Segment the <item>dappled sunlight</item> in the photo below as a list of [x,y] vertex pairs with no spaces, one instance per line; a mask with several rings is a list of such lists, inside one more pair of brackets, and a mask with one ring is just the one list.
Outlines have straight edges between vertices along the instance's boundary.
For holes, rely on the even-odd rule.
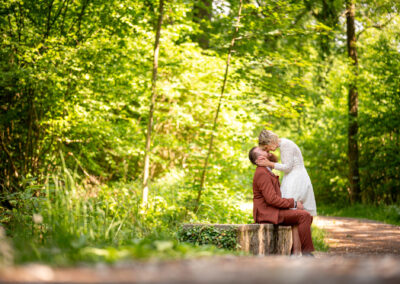
[[252,213],[253,207],[253,203],[251,202],[241,202],[239,206],[240,210],[247,212],[248,212]]
[[330,252],[334,254],[346,254],[350,253],[363,254],[400,254],[400,227],[368,220],[336,217],[325,217],[319,216],[314,219],[314,224],[318,227],[322,228],[327,231],[327,235],[325,239],[331,249]]

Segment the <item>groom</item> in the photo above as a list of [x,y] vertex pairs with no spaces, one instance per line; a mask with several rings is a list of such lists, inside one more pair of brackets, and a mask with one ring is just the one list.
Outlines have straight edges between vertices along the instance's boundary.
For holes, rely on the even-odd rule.
[[[282,198],[280,188],[279,177],[272,173],[271,169],[257,166],[253,180],[253,217],[256,223],[268,223],[292,226],[298,226],[299,235],[301,244],[302,255],[312,255],[311,253],[314,249],[311,236],[311,228],[312,218],[310,214],[304,210],[302,203],[299,201],[296,202],[293,198]],[[258,147],[253,147],[249,153],[249,159],[255,166],[257,158],[263,156],[268,159],[271,159],[271,155]]]

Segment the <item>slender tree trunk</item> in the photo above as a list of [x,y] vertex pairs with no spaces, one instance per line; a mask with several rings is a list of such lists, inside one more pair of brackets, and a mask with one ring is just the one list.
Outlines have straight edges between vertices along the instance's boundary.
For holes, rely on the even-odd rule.
[[157,93],[156,85],[157,79],[158,66],[159,48],[159,44],[161,33],[161,28],[163,19],[164,9],[164,0],[160,0],[159,5],[159,14],[156,31],[156,35],[154,47],[153,67],[152,78],[152,84],[150,104],[149,114],[149,118],[147,128],[146,140],[144,162],[143,187],[142,196],[142,203],[145,207],[147,205],[148,197],[148,185],[149,175],[150,155],[151,139],[153,124],[153,120],[155,104]]
[[207,154],[204,165],[201,177],[200,186],[195,204],[195,208],[194,211],[197,212],[198,210],[202,194],[204,188],[209,158],[211,154],[213,146],[213,142],[217,126],[217,122],[225,89],[228,75],[231,57],[236,38],[238,33],[241,16],[242,4],[242,0],[240,0],[240,4],[235,29],[231,42],[228,52],[224,77],[220,95],[217,110],[215,114],[213,126]]
[[352,203],[360,201],[360,189],[359,166],[359,161],[358,140],[357,136],[358,132],[358,93],[357,88],[358,66],[358,59],[356,47],[355,22],[355,5],[353,0],[346,0],[347,36],[347,43],[348,55],[352,62],[353,72],[354,77],[349,84],[348,103],[349,118],[348,131],[348,147],[349,169],[350,191],[350,197]]

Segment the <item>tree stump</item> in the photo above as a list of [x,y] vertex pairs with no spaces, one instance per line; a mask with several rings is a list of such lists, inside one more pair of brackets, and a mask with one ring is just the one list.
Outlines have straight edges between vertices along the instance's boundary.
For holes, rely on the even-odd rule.
[[291,226],[282,226],[270,224],[184,224],[183,230],[188,230],[195,227],[207,227],[211,226],[220,231],[235,230],[237,235],[238,250],[250,253],[254,255],[269,255],[273,254],[284,255],[290,255],[292,244],[292,235]]

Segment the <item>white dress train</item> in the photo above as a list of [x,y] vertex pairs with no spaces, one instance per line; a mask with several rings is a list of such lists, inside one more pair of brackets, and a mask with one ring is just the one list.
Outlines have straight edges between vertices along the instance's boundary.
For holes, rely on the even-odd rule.
[[317,212],[315,198],[311,181],[304,165],[302,154],[298,146],[292,141],[281,137],[280,147],[281,157],[281,163],[275,163],[275,169],[285,173],[284,178],[283,176],[281,187],[282,197],[287,198],[293,198],[297,201],[301,201],[304,205],[304,209],[308,211],[312,216],[316,216]]

